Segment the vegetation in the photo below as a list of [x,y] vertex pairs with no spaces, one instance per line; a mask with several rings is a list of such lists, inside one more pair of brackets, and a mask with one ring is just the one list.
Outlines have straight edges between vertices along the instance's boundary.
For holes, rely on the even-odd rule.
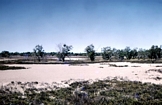
[[41,59],[41,57],[42,59],[44,55],[44,51],[42,45],[36,45],[34,49],[33,48],[34,54],[37,58],[37,59],[40,63]]
[[[93,105],[120,105],[118,104],[127,105],[157,105],[162,104],[162,85],[158,85],[147,83],[143,83],[136,81],[119,81],[116,79],[111,80],[107,79],[108,80],[99,80],[90,84],[89,81],[75,82],[70,84],[69,87],[65,88],[61,88],[55,89],[49,91],[49,90],[38,92],[38,90],[34,88],[32,88],[26,89],[24,94],[15,91],[15,92],[11,91],[6,87],[1,87],[0,92],[0,104],[3,105],[10,105],[8,104],[17,105],[19,104],[24,105],[42,105]],[[84,88],[81,88],[82,92],[77,94],[73,94],[75,93],[78,86]]]
[[[121,104],[128,105],[149,105],[147,104],[155,105],[162,104],[162,85],[157,85],[149,83],[143,83],[136,81],[123,81],[122,78],[119,82],[116,78],[112,80],[101,80],[91,83],[88,81],[76,82],[72,83],[66,88],[58,88],[50,90],[46,89],[43,91],[38,92],[38,89],[34,88],[25,89],[23,94],[17,91],[10,91],[11,88],[4,87],[0,87],[0,105],[19,105],[17,104],[24,105],[38,105],[36,104],[43,105],[80,105],[117,105]],[[154,45],[148,50],[144,49],[131,49],[129,46],[124,49],[117,49],[109,47],[104,47],[101,53],[96,53],[92,44],[85,48],[86,53],[70,53],[72,47],[65,44],[59,47],[61,49],[58,53],[56,52],[46,53],[41,45],[37,45],[34,49],[34,54],[39,62],[40,62],[44,55],[57,56],[60,60],[65,61],[65,57],[70,55],[77,56],[88,56],[92,62],[96,62],[96,56],[102,55],[103,60],[109,60],[116,59],[120,61],[123,60],[127,60],[133,62],[137,62],[133,60],[136,59],[142,62],[154,62],[162,57],[162,48]],[[0,70],[6,70],[27,69],[24,67],[7,66],[2,64],[6,62],[11,63],[27,63],[22,60],[7,60],[5,61],[0,61],[1,65],[0,66]],[[21,53],[17,52],[2,51],[0,54],[0,57],[7,58],[13,56],[32,56],[33,52],[25,52]],[[79,87],[84,87],[83,93],[77,94],[79,95],[74,95],[74,91]],[[70,63],[73,65],[85,63],[90,63],[90,61],[71,61]],[[110,66],[115,67],[128,67],[128,65],[120,66],[115,65],[110,63]],[[148,72],[154,71],[162,73],[161,69],[157,70],[149,70]],[[161,78],[157,76],[156,80],[161,80]]]
[[58,45],[59,51],[57,55],[57,56],[61,62],[62,59],[63,63],[65,61],[65,57],[69,55],[69,51],[72,50],[73,47],[70,45],[68,45],[64,44],[63,46],[60,44]]
[[85,50],[86,52],[91,61],[94,61],[95,59],[95,54],[94,45],[92,44],[88,46],[85,48]]
[[13,66],[8,66],[0,64],[0,70],[12,70],[23,69],[27,69],[25,67],[21,67]]
[[2,56],[0,57],[8,57],[6,58],[10,57],[10,55],[9,51],[2,51],[0,55]]
[[111,47],[104,47],[102,50],[102,58],[106,60],[110,60],[112,56],[113,52],[111,49]]
[[103,47],[101,52],[96,53],[94,49],[94,45],[92,44],[86,47],[85,50],[86,53],[74,53],[69,51],[71,51],[73,47],[70,45],[63,44],[65,45],[58,44],[59,51],[57,52],[44,52],[43,47],[40,45],[36,45],[34,49],[33,48],[34,54],[33,52],[21,52],[23,53],[16,52],[2,51],[0,54],[0,58],[24,57],[25,58],[32,57],[34,55],[39,62],[41,61],[41,59],[47,56],[49,57],[47,58],[54,56],[59,58],[59,60],[64,62],[65,61],[65,57],[74,56],[84,57],[88,56],[88,59],[89,57],[91,61],[95,61],[97,56],[101,56],[102,54],[102,59],[108,61],[123,61],[128,60],[132,62],[134,60],[139,60],[139,62],[158,62],[158,60],[160,60],[162,56],[162,49],[161,45],[159,48],[157,45],[152,45],[150,49],[146,49],[138,48],[131,49],[130,47],[127,47],[123,49],[119,49],[108,47]]
[[161,58],[161,48],[157,47],[159,46],[154,46],[154,44],[149,51],[149,53],[148,57],[151,59],[156,59],[154,60]]
[[[110,67],[128,67],[128,65],[119,65],[113,64],[109,64]],[[138,66],[133,66],[136,67]]]

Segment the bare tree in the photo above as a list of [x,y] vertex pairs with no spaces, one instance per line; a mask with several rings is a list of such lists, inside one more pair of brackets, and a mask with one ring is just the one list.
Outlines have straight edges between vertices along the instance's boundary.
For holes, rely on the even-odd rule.
[[72,48],[72,45],[67,45],[65,44],[61,45],[63,44],[58,44],[58,46],[57,46],[59,50],[57,54],[57,56],[59,59],[59,60],[64,62],[65,61],[65,57],[69,55],[69,51],[72,50],[73,46]]

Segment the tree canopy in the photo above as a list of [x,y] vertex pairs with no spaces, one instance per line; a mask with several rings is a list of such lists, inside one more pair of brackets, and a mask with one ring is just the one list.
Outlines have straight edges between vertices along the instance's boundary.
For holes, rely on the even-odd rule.
[[73,45],[69,45],[63,44],[64,45],[59,44],[58,46],[59,50],[58,55],[57,53],[57,57],[58,57],[60,61],[61,59],[64,63],[65,60],[65,57],[68,56],[70,49],[71,51],[73,47],[71,46]]
[[94,45],[92,44],[88,46],[85,48],[85,50],[87,53],[87,54],[91,61],[94,61],[95,59],[95,54]]
[[34,54],[37,58],[40,63],[41,57],[42,59],[44,55],[44,51],[42,45],[36,45],[34,49],[33,50]]
[[106,60],[110,60],[113,53],[113,50],[112,52],[111,47],[104,47],[102,50],[102,58]]

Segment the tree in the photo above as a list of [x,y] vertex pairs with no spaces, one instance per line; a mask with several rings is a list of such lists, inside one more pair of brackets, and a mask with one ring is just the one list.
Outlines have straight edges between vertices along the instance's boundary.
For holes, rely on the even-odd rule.
[[8,51],[2,51],[1,54],[2,57],[10,57],[10,52]]
[[127,59],[131,59],[132,55],[131,57],[130,51],[131,51],[130,47],[126,47],[124,50],[125,55]]
[[149,50],[149,58],[153,59],[157,60],[155,59],[161,58],[161,48],[157,46],[153,45],[152,46]]
[[136,58],[138,54],[137,49],[134,49],[130,51],[131,58],[135,59]]
[[37,58],[37,59],[40,63],[41,57],[42,59],[44,55],[44,51],[42,45],[36,45],[34,49],[33,48],[34,54]]
[[108,60],[112,58],[111,57],[113,53],[113,50],[112,52],[111,47],[104,47],[102,50],[102,57],[104,60]]
[[19,52],[15,52],[11,55],[17,56],[21,54]]
[[94,61],[95,59],[95,54],[94,45],[92,44],[88,46],[85,48],[85,50],[86,52],[91,61]]
[[124,54],[125,56],[124,50],[117,50],[117,51],[119,55],[119,59],[122,61],[124,58]]
[[138,50],[138,55],[137,55],[139,60],[140,58],[144,59],[144,61],[147,55],[146,54],[146,50],[141,48]]
[[64,45],[59,44],[58,46],[59,50],[59,53],[58,51],[57,56],[61,62],[62,59],[63,63],[65,61],[65,57],[68,56],[70,49],[71,51],[73,47],[71,46],[73,45],[69,45],[63,44]]
[[112,56],[114,56],[117,60],[118,56],[117,49],[115,48],[113,48],[112,51]]
[[57,53],[55,52],[50,52],[51,57],[52,56],[57,55]]

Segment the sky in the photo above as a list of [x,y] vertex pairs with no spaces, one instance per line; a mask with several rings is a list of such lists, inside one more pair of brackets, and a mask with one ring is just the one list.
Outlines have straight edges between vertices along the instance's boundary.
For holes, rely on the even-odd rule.
[[94,44],[96,52],[100,52],[102,47],[111,46],[112,48],[123,49],[127,46],[131,48],[140,48],[149,49],[153,45],[162,45],[162,0],[0,0],[0,51],[6,50],[12,52],[32,52],[34,47],[39,44],[43,46],[45,52],[58,52],[58,44],[65,44],[73,46],[72,52],[84,52],[87,45]]

